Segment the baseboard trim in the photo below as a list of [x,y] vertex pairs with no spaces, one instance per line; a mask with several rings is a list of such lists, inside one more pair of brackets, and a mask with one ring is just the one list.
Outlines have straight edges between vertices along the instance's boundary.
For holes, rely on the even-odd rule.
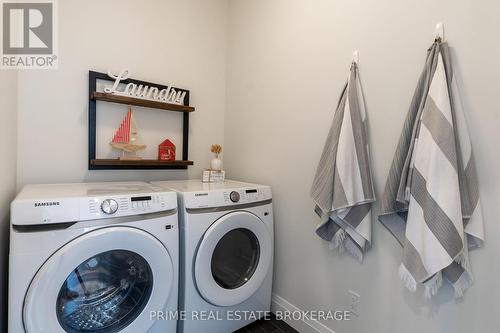
[[[307,318],[302,318],[304,319],[296,321],[294,320],[285,320],[286,323],[301,333],[337,333],[320,322],[316,320]],[[272,312],[281,311],[288,311],[292,312],[297,311],[303,312],[303,310],[299,308],[285,299],[278,295],[273,293],[272,298],[271,304],[271,308]]]

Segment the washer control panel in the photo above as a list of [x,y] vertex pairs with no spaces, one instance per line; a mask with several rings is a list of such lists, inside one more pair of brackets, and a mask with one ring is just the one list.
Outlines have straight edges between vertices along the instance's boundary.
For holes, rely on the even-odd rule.
[[81,205],[81,220],[90,219],[116,217],[142,214],[158,212],[177,208],[176,207],[176,197],[175,193],[153,193],[144,195],[132,196],[104,197],[93,198],[89,198],[83,201]]
[[11,219],[13,225],[35,225],[65,223],[73,223],[81,221],[96,220],[138,215],[168,211],[174,211],[177,207],[177,195],[174,191],[142,182],[105,182],[103,183],[86,183],[31,185],[25,185],[11,205]]

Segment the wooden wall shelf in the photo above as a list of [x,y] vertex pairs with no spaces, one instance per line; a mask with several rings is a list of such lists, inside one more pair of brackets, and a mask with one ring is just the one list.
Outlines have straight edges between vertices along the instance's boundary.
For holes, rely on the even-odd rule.
[[93,159],[89,162],[93,165],[93,169],[187,169],[187,167],[193,165],[193,161],[185,161],[181,160],[171,161],[151,160],[147,159],[137,160],[104,159]]
[[190,106],[180,105],[147,100],[130,97],[111,94],[107,93],[99,92],[91,92],[91,99],[94,100],[110,102],[122,104],[130,105],[160,109],[172,111],[183,112],[191,112],[195,111],[195,108]]
[[[136,169],[186,169],[194,163],[188,159],[189,120],[189,116],[196,108],[189,106],[190,94],[189,90],[172,87],[177,91],[185,92],[184,105],[179,105],[139,99],[131,97],[115,95],[97,91],[97,80],[115,82],[107,74],[93,71],[89,71],[89,149],[88,170]],[[96,156],[96,143],[97,101],[101,101],[159,109],[183,113],[182,122],[183,126],[182,141],[182,160],[172,161],[150,160],[145,159],[139,160],[99,159]],[[139,85],[155,87],[160,90],[169,88],[163,85],[134,79],[127,79],[120,81],[124,84],[133,83]]]

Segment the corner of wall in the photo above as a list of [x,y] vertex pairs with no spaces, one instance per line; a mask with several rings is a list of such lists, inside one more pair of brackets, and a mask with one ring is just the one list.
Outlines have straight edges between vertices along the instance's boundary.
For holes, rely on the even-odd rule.
[[6,143],[3,147],[2,153],[4,162],[0,176],[0,282],[0,330],[7,332],[7,317],[8,305],[7,307],[8,265],[10,210],[9,212],[10,203],[15,195],[17,188],[17,114],[18,92],[18,71],[3,70],[0,77],[0,112],[2,115],[2,120],[0,123],[0,141]]

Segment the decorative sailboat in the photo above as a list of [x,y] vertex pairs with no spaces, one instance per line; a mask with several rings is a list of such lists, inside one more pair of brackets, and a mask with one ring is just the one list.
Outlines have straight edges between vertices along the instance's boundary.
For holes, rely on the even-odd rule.
[[[147,146],[142,143],[142,140],[138,132],[136,124],[133,115],[132,109],[129,106],[129,109],[119,128],[117,130],[110,144],[114,148],[118,149],[122,151],[122,155],[120,157],[121,160],[139,160],[142,158],[137,155],[137,151],[144,150]],[[125,152],[126,153],[134,153],[134,156],[126,156]]]

